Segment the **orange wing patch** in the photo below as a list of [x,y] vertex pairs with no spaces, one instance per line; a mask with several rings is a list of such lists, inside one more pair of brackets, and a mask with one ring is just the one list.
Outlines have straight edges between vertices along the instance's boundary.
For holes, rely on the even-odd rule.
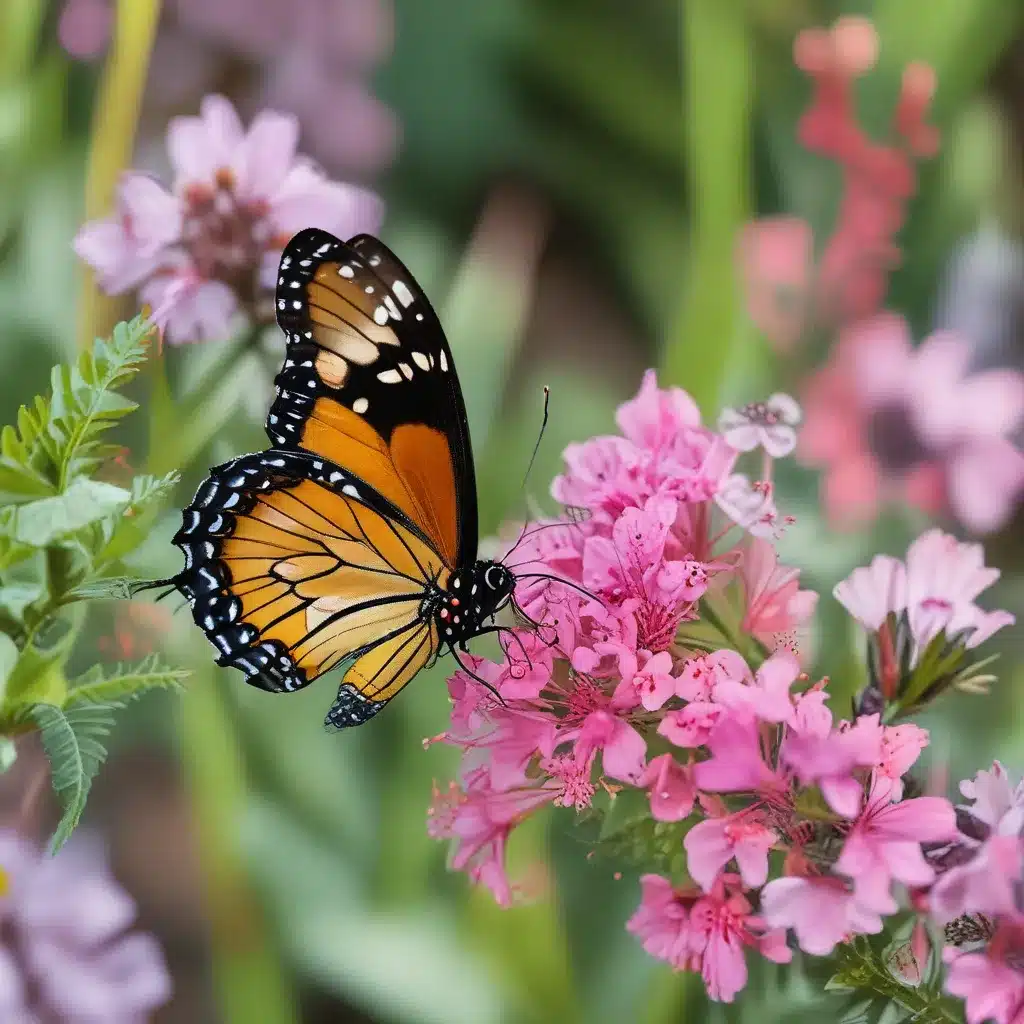
[[362,416],[330,399],[320,398],[315,402],[300,437],[303,447],[347,468],[399,508],[424,530],[449,568],[454,568],[458,550],[458,521],[455,483],[448,441],[440,431],[422,424],[408,424],[397,427],[392,436],[390,447]]
[[[416,626],[425,586],[434,579],[444,588],[448,573],[436,553],[416,536],[355,499],[329,491],[313,481],[302,481],[293,487],[261,495],[249,513],[237,516],[233,533],[224,539],[221,557],[231,576],[230,592],[241,601],[241,620],[257,628],[261,639],[275,639],[283,643],[310,681],[357,652],[385,636],[406,635]],[[437,648],[434,639],[429,639],[427,657]]]
[[346,673],[343,682],[352,686],[369,700],[380,702],[391,699],[409,682],[426,663],[440,645],[436,627],[431,623],[407,630],[381,644],[358,659]]

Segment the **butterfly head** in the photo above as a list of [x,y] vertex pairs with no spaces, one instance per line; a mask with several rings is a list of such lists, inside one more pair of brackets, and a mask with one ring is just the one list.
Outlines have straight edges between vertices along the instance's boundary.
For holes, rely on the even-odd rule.
[[500,562],[489,560],[479,560],[471,567],[458,570],[450,576],[446,590],[440,595],[434,612],[441,637],[448,643],[459,643],[476,635],[490,619],[510,602],[515,586],[515,578],[512,572]]

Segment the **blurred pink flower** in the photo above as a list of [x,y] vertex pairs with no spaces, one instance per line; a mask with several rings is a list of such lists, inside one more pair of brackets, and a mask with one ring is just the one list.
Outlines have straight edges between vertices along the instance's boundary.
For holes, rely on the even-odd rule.
[[180,105],[216,85],[226,61],[234,68],[243,105],[249,109],[265,106],[286,110],[297,118],[308,153],[331,168],[343,169],[361,178],[379,172],[395,155],[400,133],[396,115],[371,93],[365,79],[391,51],[393,42],[393,16],[391,0],[306,0],[294,6],[274,0],[167,0],[168,15],[157,38],[153,57],[150,92],[159,101],[174,96]]
[[812,81],[814,96],[799,125],[799,138],[805,147],[838,163],[843,175],[843,193],[837,220],[817,267],[812,267],[813,240],[808,224],[794,217],[770,217],[747,225],[740,239],[739,254],[751,317],[772,344],[786,352],[814,325],[844,325],[877,312],[883,300],[890,270],[898,264],[901,255],[895,239],[904,219],[906,201],[917,191],[914,160],[933,156],[938,149],[938,133],[926,121],[935,84],[935,75],[926,65],[914,63],[906,67],[888,144],[873,143],[860,124],[855,102],[855,80],[869,72],[877,60],[878,38],[872,23],[860,17],[841,17],[830,30],[812,29],[800,33],[794,45],[794,62]]
[[829,364],[811,376],[804,394],[805,424],[799,439],[798,453],[805,463],[825,469],[822,499],[830,519],[841,528],[870,524],[882,504],[906,502],[932,515],[947,509],[970,530],[984,534],[1006,523],[1024,489],[1024,455],[1007,439],[1024,420],[1024,375],[1010,369],[969,373],[970,345],[949,333],[934,333],[915,349],[904,319],[886,312],[844,330]]
[[111,295],[137,288],[172,343],[227,337],[240,309],[255,321],[270,314],[262,308],[269,300],[279,252],[290,235],[307,226],[318,226],[344,237],[377,227],[382,212],[379,198],[362,188],[332,183],[296,152],[298,127],[294,117],[267,111],[257,115],[247,133],[229,101],[217,95],[203,100],[200,117],[176,117],[168,127],[167,145],[174,173],[172,192],[135,171],[123,176],[117,191],[117,214],[112,218],[86,223],[75,238],[75,251],[95,269],[100,286]]
[[793,928],[801,949],[810,954],[821,956],[829,955],[836,945],[856,934],[876,934],[882,930],[882,918],[876,910],[864,905],[850,884],[831,876],[783,877],[768,882],[761,891],[761,910],[766,923],[773,928]]
[[719,683],[715,691],[715,700],[727,708],[744,710],[765,722],[778,723],[789,723],[793,718],[793,702],[789,691],[801,673],[799,661],[791,652],[781,651],[772,655],[764,662],[751,679],[726,679]]
[[56,857],[45,856],[11,831],[0,832],[0,863],[7,887],[0,902],[0,1019],[6,1022],[69,1021],[136,1024],[165,1003],[171,994],[171,982],[160,948],[151,935],[129,931],[137,912],[131,897],[112,879],[97,842],[76,836]]
[[1024,970],[1020,969],[1024,960],[1024,924],[1006,921],[1000,924],[995,935],[984,951],[961,954],[954,959],[946,979],[946,991],[965,999],[967,1024],[983,1024],[988,1021],[997,1024],[1020,1024],[1024,1016]]
[[114,14],[110,0],[67,0],[58,21],[57,32],[60,44],[69,55],[79,60],[90,61],[100,56],[108,44],[113,23]]
[[1003,766],[996,761],[990,771],[979,771],[973,780],[966,780],[960,784],[961,792],[974,802],[958,807],[958,849],[954,865],[944,872],[929,892],[929,903],[932,913],[942,924],[964,914],[1018,915],[1017,894],[1024,876],[1024,784],[1013,787]]

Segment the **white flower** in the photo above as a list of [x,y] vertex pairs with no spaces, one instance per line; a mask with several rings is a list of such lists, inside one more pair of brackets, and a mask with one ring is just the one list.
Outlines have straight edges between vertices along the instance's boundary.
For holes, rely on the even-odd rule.
[[718,428],[729,445],[739,451],[751,451],[761,446],[769,456],[779,458],[789,455],[796,445],[796,427],[801,421],[801,408],[789,394],[775,393],[764,402],[751,403],[739,409],[725,408],[719,416]]
[[752,483],[744,474],[733,474],[726,479],[716,494],[714,500],[721,510],[735,523],[756,537],[777,538],[781,535],[783,523],[775,505],[772,486],[768,483]]

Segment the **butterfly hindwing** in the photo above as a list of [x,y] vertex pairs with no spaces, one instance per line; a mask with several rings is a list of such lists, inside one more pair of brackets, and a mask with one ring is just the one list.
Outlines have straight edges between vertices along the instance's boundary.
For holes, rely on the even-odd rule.
[[191,603],[194,619],[219,651],[218,664],[240,668],[252,684],[271,691],[297,690],[326,672],[350,663],[327,723],[339,726],[363,722],[393,697],[438,650],[436,627],[420,613],[428,588],[445,585],[448,571],[439,555],[401,511],[343,468],[304,452],[272,449],[215,467],[183,514],[183,525],[173,540],[185,554],[186,567],[174,582]]
[[383,244],[371,236],[359,235],[346,243],[319,229],[308,229],[293,237],[282,257],[276,296],[277,320],[289,339],[285,364],[277,379],[278,395],[268,416],[267,431],[276,446],[303,449],[342,465],[401,510],[428,536],[450,569],[475,561],[478,529],[473,463],[463,399],[449,348],[437,316],[411,274]]

